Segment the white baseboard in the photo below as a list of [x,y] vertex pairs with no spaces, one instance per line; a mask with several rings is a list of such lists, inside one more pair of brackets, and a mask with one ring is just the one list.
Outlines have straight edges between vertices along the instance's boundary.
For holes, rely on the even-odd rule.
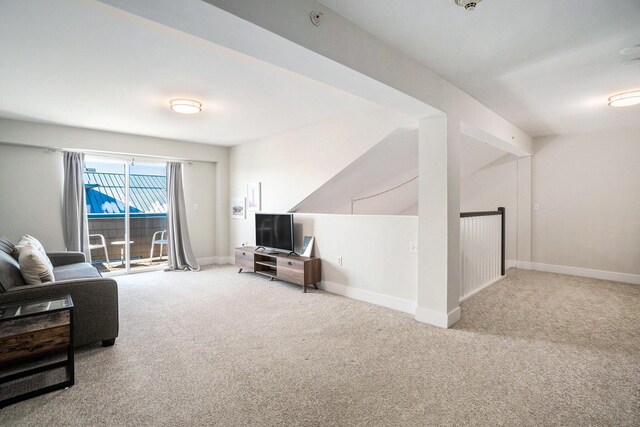
[[465,296],[460,299],[460,303],[466,300],[479,292],[484,289],[490,286],[503,280],[506,276],[502,276],[482,286]]
[[460,307],[457,307],[448,313],[439,312],[421,307],[416,307],[415,314],[415,320],[425,323],[447,329],[461,319],[461,312]]
[[505,270],[507,270],[510,268],[516,267],[517,261],[512,259],[506,259],[505,262]]
[[318,284],[320,288],[328,292],[351,298],[411,314],[415,314],[416,305],[416,301],[395,297],[367,290],[352,287],[328,281],[323,281]]
[[197,258],[196,261],[200,266],[209,265],[220,265],[233,264],[234,262],[233,257],[210,256],[210,257]]
[[225,256],[221,256],[219,257],[214,257],[215,259],[215,264],[220,265],[229,265],[229,264],[233,265],[235,262],[234,256],[229,256],[223,257]]
[[567,266],[539,263],[522,261],[517,261],[515,268],[564,274],[612,281],[636,284],[640,284],[640,275],[616,272],[583,268]]
[[217,257],[205,257],[201,258],[197,258],[196,261],[198,265],[202,266],[207,265],[211,265],[215,263],[215,258]]

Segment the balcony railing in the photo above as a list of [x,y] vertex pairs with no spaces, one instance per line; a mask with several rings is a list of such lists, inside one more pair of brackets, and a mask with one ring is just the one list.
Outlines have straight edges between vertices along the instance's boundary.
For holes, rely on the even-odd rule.
[[[148,267],[152,262],[156,264],[160,262],[160,252],[159,245],[155,245],[153,259],[150,259],[150,253],[154,232],[166,230],[166,214],[130,214],[130,233],[129,240],[133,242],[130,246],[131,262],[131,267],[141,266]],[[125,241],[125,223],[124,214],[90,214],[88,220],[90,235],[100,235],[104,236],[111,267],[116,268],[121,264],[121,251],[124,246],[112,242]],[[92,262],[97,265],[105,263],[104,249],[93,249],[92,254]],[[166,244],[163,248],[163,262],[166,261],[167,247]],[[90,243],[97,243],[95,237]]]

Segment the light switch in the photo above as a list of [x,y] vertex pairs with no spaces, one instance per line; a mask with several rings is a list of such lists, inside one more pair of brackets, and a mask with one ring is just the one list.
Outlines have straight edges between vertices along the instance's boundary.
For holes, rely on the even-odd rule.
[[194,210],[198,210],[198,204],[196,203],[194,203],[193,208]]
[[540,210],[540,206],[537,202],[535,205],[534,203],[534,211],[538,211]]

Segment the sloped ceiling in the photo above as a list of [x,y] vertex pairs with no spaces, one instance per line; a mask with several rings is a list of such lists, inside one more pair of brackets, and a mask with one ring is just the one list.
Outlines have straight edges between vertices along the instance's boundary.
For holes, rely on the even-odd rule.
[[517,157],[505,152],[488,144],[469,137],[465,135],[461,135],[460,173],[462,180],[490,164],[503,157],[513,160]]
[[[303,201],[290,210],[292,212],[338,214],[390,215],[418,215],[418,168],[418,133],[416,129],[399,128],[385,138],[315,191]],[[461,144],[461,179],[465,178],[487,166],[498,161],[514,161],[517,157],[490,145],[467,136],[463,134]]]
[[[291,212],[344,214],[351,214],[352,200],[370,196],[388,190],[409,180],[418,174],[418,130],[399,128],[393,132],[348,166],[296,206],[292,208]],[[417,201],[417,179],[383,195],[355,202],[353,206],[353,214],[364,214],[393,215],[403,213]]]

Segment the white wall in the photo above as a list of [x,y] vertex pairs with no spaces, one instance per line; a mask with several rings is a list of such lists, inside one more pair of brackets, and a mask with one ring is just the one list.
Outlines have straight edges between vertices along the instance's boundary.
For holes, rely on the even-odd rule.
[[535,154],[533,158],[533,193],[532,202],[539,204],[541,210],[533,212],[533,262],[640,275],[640,135],[636,130],[538,138],[535,142]]
[[217,262],[215,243],[217,237],[215,229],[215,198],[216,164],[208,162],[192,162],[183,166],[183,178],[185,202],[187,214],[187,222],[194,255],[200,264],[209,264]]
[[[418,241],[418,218],[413,216],[337,215],[307,214],[294,214],[296,239],[296,247],[300,249],[303,235],[316,236],[315,255],[322,258],[322,272],[323,278],[321,287],[329,291],[374,303],[413,314],[415,310],[417,292],[418,270],[418,254],[409,254],[409,243]],[[342,257],[342,267],[337,264],[338,256]]]
[[[365,152],[399,127],[415,125],[415,121],[405,115],[381,109],[371,112],[345,117],[294,130],[259,141],[242,144],[231,148],[230,157],[230,189],[231,197],[246,197],[248,183],[261,181],[262,191],[262,212],[287,212]],[[231,248],[239,246],[244,242],[255,243],[253,215],[249,212],[246,220],[231,219]]]
[[15,243],[23,234],[30,234],[38,238],[47,250],[65,250],[62,224],[63,165],[61,155],[42,148],[34,148],[4,145],[0,145],[0,232]]
[[518,221],[518,186],[517,159],[510,155],[506,155],[466,177],[461,180],[460,204],[462,212],[483,211],[494,211],[501,206],[506,208],[506,259],[511,260],[516,260]]
[[[101,131],[0,119],[0,195],[3,201],[0,208],[0,232],[15,240],[20,235],[28,233],[40,238],[47,249],[65,249],[62,228],[62,193],[63,179],[61,154],[50,152],[46,147],[102,151],[114,153],[199,160],[183,167],[185,194],[191,238],[195,256],[208,262],[226,260],[229,252],[228,223],[228,148],[224,147]],[[199,204],[198,211],[193,210],[193,203]]]
[[[262,212],[286,212],[365,152],[399,127],[415,125],[415,121],[404,115],[381,109],[369,113],[346,117],[291,131],[266,139],[232,147],[230,155],[231,196],[246,197],[248,182],[262,182]],[[313,235],[317,237],[316,255],[323,259],[323,286],[330,291],[412,312],[415,305],[417,281],[417,256],[409,253],[409,241],[417,241],[417,217],[295,214],[297,247],[301,247],[303,235]],[[231,219],[231,247],[237,247],[244,243],[255,245],[254,215],[249,211],[246,220]],[[344,262],[343,267],[337,266],[336,259],[342,255]]]

